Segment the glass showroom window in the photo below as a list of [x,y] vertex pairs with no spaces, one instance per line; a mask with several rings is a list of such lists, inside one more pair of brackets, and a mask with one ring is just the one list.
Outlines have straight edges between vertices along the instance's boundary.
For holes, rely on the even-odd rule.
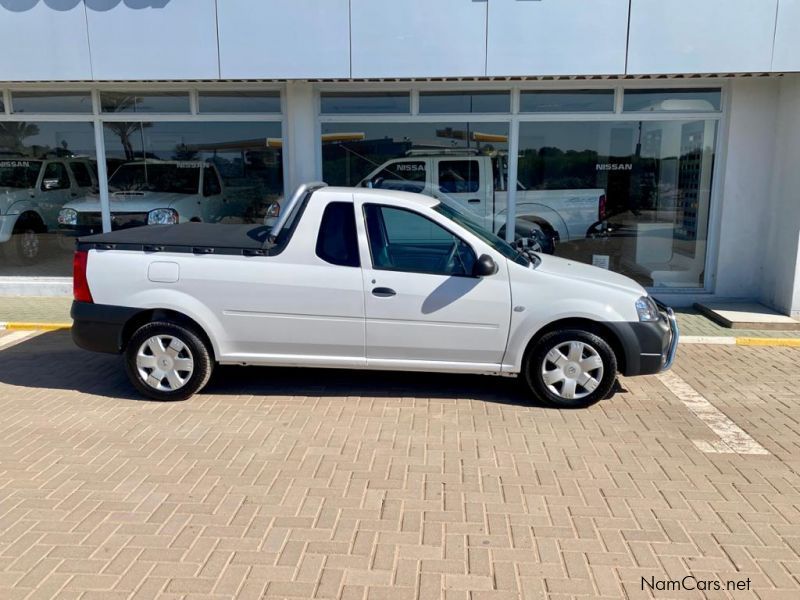
[[384,123],[354,122],[342,123],[322,122],[322,143],[323,177],[328,184],[409,191],[431,195],[459,208],[485,227],[503,234],[506,208],[506,180],[508,153],[508,124],[483,122],[388,122]]
[[101,109],[103,113],[190,113],[190,108],[189,92],[149,92],[141,93],[127,92],[101,92],[100,97]]
[[[103,124],[112,226],[113,230],[153,224],[169,224],[178,222],[241,223],[263,222],[267,208],[283,194],[282,143],[280,122],[218,122],[108,121]],[[75,207],[75,214],[69,214],[75,235],[102,231],[102,221],[99,204]]]
[[320,100],[321,114],[398,114],[410,112],[410,94],[406,92],[322,92]]
[[[711,185],[717,124],[715,119],[604,122],[525,122],[520,124],[517,207],[517,218],[535,221],[558,232],[555,254],[612,269],[631,277],[648,287],[698,288],[703,287]],[[536,207],[549,206],[557,216],[549,216]]]
[[97,205],[97,186],[96,161],[93,124],[89,122],[0,121],[0,276],[67,276],[71,275],[74,240],[61,236],[59,218],[61,210],[67,205]]

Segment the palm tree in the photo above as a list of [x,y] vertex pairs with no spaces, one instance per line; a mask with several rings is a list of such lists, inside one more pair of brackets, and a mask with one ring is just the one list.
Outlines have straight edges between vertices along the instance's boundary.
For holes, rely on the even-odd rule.
[[40,131],[38,126],[34,124],[25,122],[0,122],[0,149],[15,154],[24,154],[27,147],[24,142],[24,139],[38,135]]

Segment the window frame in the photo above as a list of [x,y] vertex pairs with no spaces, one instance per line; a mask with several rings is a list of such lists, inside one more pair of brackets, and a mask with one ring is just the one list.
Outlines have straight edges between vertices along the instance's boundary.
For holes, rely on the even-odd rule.
[[[691,288],[669,287],[667,293],[674,297],[698,296],[714,292],[718,262],[722,196],[725,173],[730,115],[731,82],[729,77],[710,77],[666,79],[662,78],[632,80],[621,78],[523,78],[519,81],[481,81],[480,90],[511,90],[511,109],[509,113],[475,113],[419,114],[419,91],[471,91],[477,89],[474,81],[440,81],[344,82],[317,83],[314,88],[317,118],[315,125],[316,144],[315,149],[316,173],[323,179],[322,144],[322,126],[326,123],[357,124],[361,123],[468,122],[507,123],[509,133],[507,179],[512,182],[517,179],[519,140],[519,124],[523,122],[612,121],[643,121],[659,121],[701,119],[717,121],[714,170],[710,194],[708,234],[706,242],[705,276],[703,286]],[[721,93],[721,106],[718,112],[656,112],[626,113],[622,111],[624,90],[659,89],[664,88],[684,89],[699,88],[719,88]],[[522,91],[551,91],[588,90],[593,89],[614,89],[614,112],[542,113],[520,113],[520,95]],[[409,91],[411,95],[411,114],[323,114],[320,110],[320,93],[331,91]],[[509,206],[515,206],[517,185],[509,185],[506,193]],[[665,297],[665,288],[647,288]],[[507,241],[513,236],[514,228],[507,228]],[[510,209],[507,216],[516,216]]]
[[[370,233],[369,230],[367,208],[370,207],[387,208],[410,213],[426,220],[445,231],[455,238],[462,244],[467,247],[472,254],[475,262],[478,260],[478,254],[473,246],[460,235],[454,232],[437,221],[419,212],[409,208],[375,202],[364,202],[361,207],[370,258],[370,265],[373,270],[392,272],[407,273],[422,275],[433,275],[441,277],[462,277],[476,279],[477,277],[471,273],[459,274],[452,273],[448,274],[435,271],[428,271],[408,270],[397,268],[376,267]],[[385,223],[381,211],[381,224],[388,241],[388,234],[385,230]]]

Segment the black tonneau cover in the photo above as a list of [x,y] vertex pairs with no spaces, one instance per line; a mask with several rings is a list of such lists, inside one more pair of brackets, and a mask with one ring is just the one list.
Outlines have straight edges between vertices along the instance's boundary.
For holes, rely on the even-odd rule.
[[198,254],[226,254],[256,256],[269,256],[272,244],[269,240],[270,227],[260,225],[240,225],[197,223],[187,223],[175,225],[150,225],[83,237],[78,240],[78,250],[127,250],[151,252],[182,252]]

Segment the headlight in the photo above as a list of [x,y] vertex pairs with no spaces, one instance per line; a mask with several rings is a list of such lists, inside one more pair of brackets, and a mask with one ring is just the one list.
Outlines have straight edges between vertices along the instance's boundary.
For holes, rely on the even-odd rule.
[[59,213],[58,217],[58,221],[59,225],[70,226],[77,226],[77,218],[78,214],[76,210],[69,208],[63,208]]
[[156,209],[149,212],[147,221],[148,225],[162,225],[177,224],[179,220],[178,212],[173,209],[165,208],[159,208],[161,209]]
[[636,309],[640,322],[652,322],[660,320],[660,314],[654,301],[648,296],[643,296],[638,299],[635,304]]

